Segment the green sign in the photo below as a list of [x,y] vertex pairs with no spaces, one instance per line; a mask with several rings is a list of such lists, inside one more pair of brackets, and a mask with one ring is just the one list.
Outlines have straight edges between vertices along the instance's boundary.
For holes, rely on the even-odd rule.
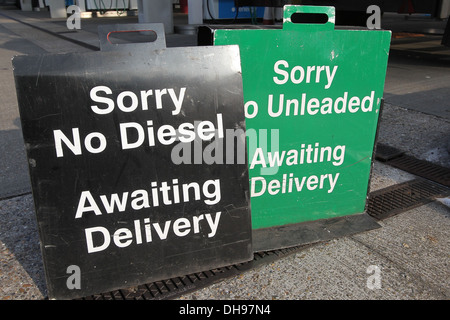
[[[241,57],[248,144],[249,177],[253,230],[258,229],[350,215],[364,212],[371,169],[374,145],[385,79],[391,31],[358,29],[346,30],[336,29],[334,24],[335,12],[334,7],[285,6],[283,29],[216,29],[212,38],[215,45],[239,44]],[[294,23],[295,19],[304,13],[326,15],[328,21],[322,24],[304,23]]]

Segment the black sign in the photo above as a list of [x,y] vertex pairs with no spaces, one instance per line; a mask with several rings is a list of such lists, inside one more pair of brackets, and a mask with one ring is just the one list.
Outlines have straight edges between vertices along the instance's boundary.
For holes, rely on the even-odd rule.
[[48,287],[49,298],[74,298],[211,269],[252,259],[250,210],[249,205],[242,86],[238,46],[194,47],[148,50],[118,50],[78,54],[27,56],[14,57],[13,63],[23,132],[27,153]]

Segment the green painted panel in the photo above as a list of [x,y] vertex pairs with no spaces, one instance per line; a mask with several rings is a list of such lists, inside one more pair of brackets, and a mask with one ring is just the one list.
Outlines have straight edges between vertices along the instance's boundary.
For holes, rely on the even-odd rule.
[[[386,72],[391,32],[379,30],[343,30],[334,28],[335,11],[333,7],[285,6],[283,29],[218,29],[214,31],[214,45],[238,44],[240,48],[245,102],[253,229],[263,228],[355,214],[364,212],[371,169],[374,144]],[[298,24],[291,21],[292,15],[298,13],[319,13],[328,15],[328,22],[324,24]]]

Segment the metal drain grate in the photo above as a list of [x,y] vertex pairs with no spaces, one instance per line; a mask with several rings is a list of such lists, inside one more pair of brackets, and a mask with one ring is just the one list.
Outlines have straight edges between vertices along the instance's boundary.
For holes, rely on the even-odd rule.
[[378,220],[381,220],[397,214],[428,203],[439,197],[445,197],[450,195],[450,189],[439,184],[423,179],[417,179],[373,192],[369,196],[367,206],[367,213],[374,218]]
[[263,264],[266,264],[311,246],[308,244],[284,249],[254,253],[254,259],[248,262],[188,275],[184,276],[137,286],[131,288],[116,290],[109,292],[88,296],[77,300],[163,300],[175,298],[187,293],[199,290],[212,284],[239,274]]
[[427,179],[434,181],[450,188],[450,169],[425,161],[416,159],[410,156],[406,155],[402,155],[401,157],[395,158],[386,163],[397,168]]
[[376,146],[376,158],[377,160],[385,162],[397,157],[398,157],[404,154],[404,152],[399,150],[396,148],[386,145],[379,143]]
[[[183,276],[155,282],[125,289],[116,290],[111,292],[98,294],[83,298],[82,300],[157,300],[170,299],[207,286],[224,279],[226,277],[230,277],[248,269],[248,266],[235,265],[226,267]],[[250,262],[245,264],[252,264]]]
[[413,174],[438,183],[448,187],[450,187],[450,168],[446,168],[429,162],[424,160],[417,159],[411,156],[405,154],[401,151],[393,147],[381,144],[378,144],[376,150],[376,159],[394,167]]

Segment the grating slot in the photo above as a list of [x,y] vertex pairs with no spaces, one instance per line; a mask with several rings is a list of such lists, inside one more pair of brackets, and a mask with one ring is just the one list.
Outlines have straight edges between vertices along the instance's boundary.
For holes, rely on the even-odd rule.
[[193,285],[198,279],[194,276],[196,275],[187,275],[187,280],[188,278]]
[[113,296],[112,292],[107,293],[103,294],[98,295],[98,297],[94,300],[113,300]]
[[147,290],[145,292],[143,295],[143,298],[147,300],[151,300],[155,298],[155,297],[152,293],[148,285],[146,284],[142,287]]
[[195,273],[194,276],[196,277],[197,281],[200,280],[202,280],[202,274],[200,273]]
[[151,284],[151,288],[150,289],[153,295],[156,297],[162,294],[162,292],[157,282],[155,282]]
[[170,279],[163,281],[163,284],[165,288],[168,291],[166,292],[171,292],[177,289],[178,288],[174,285],[172,280]]

